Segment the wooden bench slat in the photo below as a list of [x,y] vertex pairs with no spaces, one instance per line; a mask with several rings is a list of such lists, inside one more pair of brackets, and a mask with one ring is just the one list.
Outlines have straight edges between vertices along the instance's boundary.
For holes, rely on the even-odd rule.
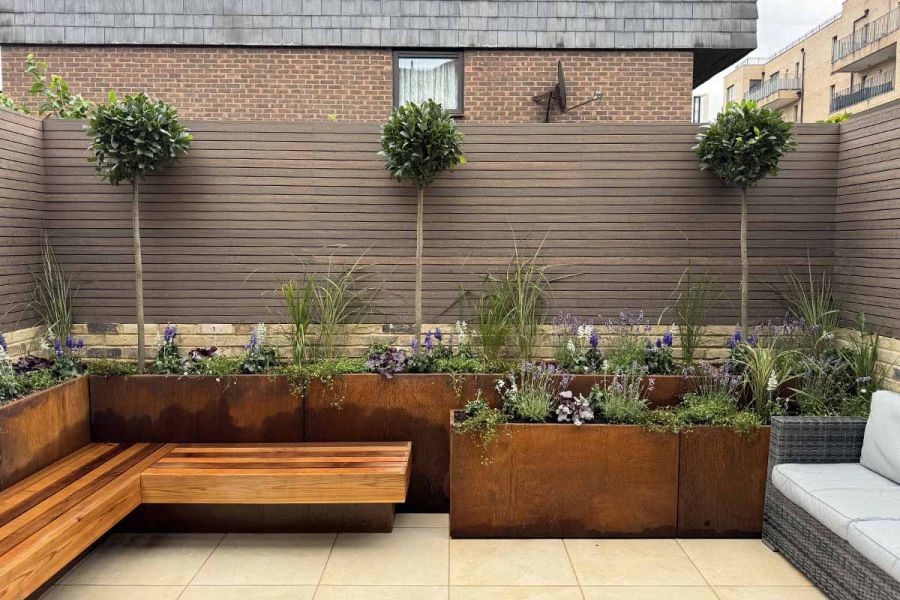
[[[205,452],[197,452],[198,445],[181,445],[164,458],[143,472],[141,479],[143,501],[149,503],[227,503],[272,504],[295,503],[323,504],[340,503],[397,503],[405,501],[410,471],[411,443],[310,444],[249,446],[209,445],[199,446]],[[372,452],[367,456],[360,456],[360,452]],[[342,454],[349,451],[353,456]]]
[[[175,444],[136,444],[130,446],[78,481],[56,493],[6,525],[4,529],[7,533],[0,541],[6,549],[0,555],[0,600],[24,598],[39,587],[140,504],[140,473],[172,449]],[[30,531],[28,536],[22,538],[22,531]],[[106,451],[108,444],[97,444]]]

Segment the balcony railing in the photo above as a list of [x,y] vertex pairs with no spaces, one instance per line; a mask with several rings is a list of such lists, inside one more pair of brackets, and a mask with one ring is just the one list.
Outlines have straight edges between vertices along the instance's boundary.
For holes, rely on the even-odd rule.
[[799,78],[778,78],[776,79],[771,79],[750,90],[744,97],[749,100],[759,101],[779,91],[799,91],[801,88],[801,83]]
[[835,112],[850,106],[889,92],[894,91],[894,77],[893,72],[887,72],[880,75],[870,77],[863,83],[834,93],[831,99],[831,112]]
[[900,29],[900,8],[895,8],[888,13],[868,23],[851,34],[833,42],[832,64],[859,51]]

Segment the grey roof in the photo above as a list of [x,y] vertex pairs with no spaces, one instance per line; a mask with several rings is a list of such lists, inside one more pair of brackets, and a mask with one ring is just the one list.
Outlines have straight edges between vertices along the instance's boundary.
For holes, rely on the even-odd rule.
[[756,46],[757,0],[269,0],[0,0],[0,44],[76,44],[97,45],[120,44],[153,45],[365,47],[514,48],[593,49],[699,49],[697,75],[711,68],[721,69],[720,60],[734,60]]

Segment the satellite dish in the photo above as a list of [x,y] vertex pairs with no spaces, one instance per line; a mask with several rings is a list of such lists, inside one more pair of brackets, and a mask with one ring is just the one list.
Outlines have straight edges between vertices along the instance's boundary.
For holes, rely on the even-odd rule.
[[566,88],[563,65],[560,59],[558,62],[558,80],[555,91],[555,100],[561,112],[566,113]]
[[557,83],[547,92],[533,97],[534,102],[542,104],[546,103],[545,122],[550,122],[550,115],[553,104],[555,104],[559,110],[563,114],[592,102],[600,102],[603,96],[602,92],[598,90],[587,100],[569,108],[567,104],[567,98],[566,85],[563,65],[560,59],[557,64]]

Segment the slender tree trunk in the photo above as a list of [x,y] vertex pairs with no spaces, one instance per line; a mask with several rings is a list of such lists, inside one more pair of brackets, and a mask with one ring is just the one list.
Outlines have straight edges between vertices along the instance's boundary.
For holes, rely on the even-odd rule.
[[741,328],[747,335],[748,319],[749,291],[749,265],[747,235],[748,221],[747,196],[747,192],[746,188],[741,188],[741,221],[740,228],[741,276],[741,302],[740,306],[741,314]]
[[416,237],[416,279],[415,290],[416,352],[419,352],[421,348],[421,336],[423,323],[422,310],[423,265],[423,222],[424,200],[424,187],[418,187],[417,210]]
[[145,328],[144,319],[143,278],[141,247],[139,194],[139,180],[136,179],[133,184],[133,204],[132,208],[133,218],[134,269],[135,281],[135,290],[137,333],[138,372],[143,373],[145,361]]

